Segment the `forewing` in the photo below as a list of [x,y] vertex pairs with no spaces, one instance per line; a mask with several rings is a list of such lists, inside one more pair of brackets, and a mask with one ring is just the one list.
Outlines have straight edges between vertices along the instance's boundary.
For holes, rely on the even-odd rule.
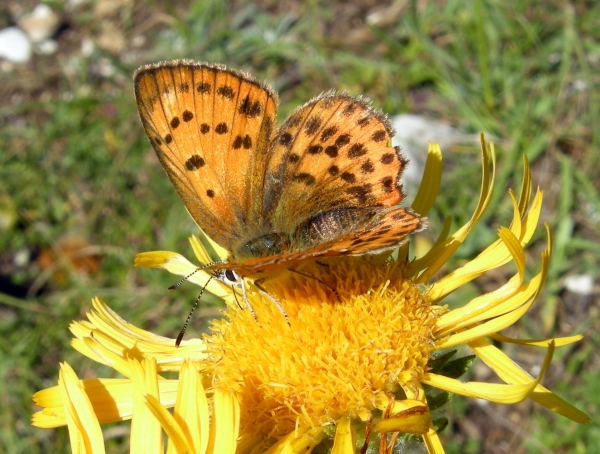
[[295,110],[282,126],[273,141],[266,172],[263,200],[263,218],[272,220],[273,230],[289,232],[294,230],[295,224],[323,212],[338,208],[369,207],[390,207],[399,203],[403,196],[400,178],[406,162],[398,148],[387,146],[394,132],[384,114],[372,108],[369,100],[329,91]]
[[185,61],[176,61],[141,67],[135,74],[135,94],[142,123],[163,167],[194,220],[213,240],[231,251],[241,235],[254,230],[259,223],[260,212],[253,212],[253,200],[262,198],[264,170],[268,145],[276,115],[277,97],[269,88],[243,73],[227,69],[223,66]]

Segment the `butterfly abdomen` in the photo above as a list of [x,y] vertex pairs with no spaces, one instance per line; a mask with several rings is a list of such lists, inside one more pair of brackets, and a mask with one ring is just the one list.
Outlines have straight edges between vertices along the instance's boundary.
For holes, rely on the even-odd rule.
[[368,223],[380,211],[376,208],[357,208],[349,207],[347,208],[337,208],[317,215],[298,225],[293,235],[294,240],[294,244],[299,244],[303,250],[324,242],[334,240],[350,231],[354,231]]

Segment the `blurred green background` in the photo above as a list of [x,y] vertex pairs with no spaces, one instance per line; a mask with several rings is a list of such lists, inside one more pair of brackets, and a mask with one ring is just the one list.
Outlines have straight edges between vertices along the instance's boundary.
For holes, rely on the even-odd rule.
[[[527,317],[506,334],[513,337],[537,338],[582,333],[584,341],[558,349],[543,384],[588,413],[594,422],[583,428],[528,401],[508,407],[456,397],[446,411],[451,423],[441,437],[448,453],[594,453],[600,442],[597,407],[600,400],[599,367],[600,163],[600,3],[556,1],[395,1],[361,0],[352,2],[286,1],[231,2],[201,1],[66,0],[46,2],[56,19],[50,35],[54,50],[34,42],[32,58],[22,64],[0,60],[0,453],[68,452],[67,429],[45,430],[30,427],[32,392],[56,384],[59,361],[68,361],[83,379],[111,373],[70,349],[69,322],[83,319],[93,296],[99,296],[128,321],[159,334],[176,336],[199,289],[188,283],[175,293],[165,290],[178,279],[164,271],[132,268],[135,253],[153,250],[170,250],[193,256],[186,237],[198,232],[163,172],[141,128],[134,101],[131,76],[136,67],[146,63],[181,58],[223,63],[268,81],[281,94],[280,120],[299,104],[331,87],[367,96],[390,115],[409,113],[452,126],[467,138],[482,130],[497,144],[499,175],[494,200],[484,220],[446,269],[462,264],[497,238],[496,229],[510,221],[511,207],[506,191],[520,188],[523,153],[531,160],[535,184],[544,189],[543,219],[554,232],[555,250],[545,290]],[[444,148],[445,169],[442,192],[424,237],[432,240],[449,214],[458,227],[470,217],[479,191],[480,163],[478,143],[467,139]],[[502,284],[515,272],[509,266],[488,274],[452,297],[456,303]],[[0,28],[21,24],[38,2],[9,0],[0,5]],[[536,376],[545,351],[523,347],[506,350],[526,370]],[[111,452],[128,452],[126,425],[114,425],[105,432]],[[538,272],[546,235],[541,227],[528,250],[529,272]],[[216,313],[217,301],[207,300],[187,334],[196,337]],[[487,381],[495,379],[481,363],[471,370],[471,380]],[[421,134],[420,151],[424,157],[429,137]]]

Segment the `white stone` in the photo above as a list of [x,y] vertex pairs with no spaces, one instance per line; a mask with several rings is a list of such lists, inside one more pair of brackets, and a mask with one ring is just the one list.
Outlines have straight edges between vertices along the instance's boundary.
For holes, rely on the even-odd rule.
[[403,174],[403,179],[409,190],[409,194],[417,193],[412,190],[417,188],[422,178],[427,155],[428,143],[438,142],[443,151],[455,143],[476,142],[480,139],[478,135],[468,135],[444,123],[422,116],[411,114],[401,114],[391,117],[391,121],[396,133],[392,140],[393,145],[398,145],[402,148],[402,152],[410,161]]
[[43,55],[51,55],[55,53],[58,49],[58,42],[54,40],[50,39],[39,42],[36,48],[39,53]]
[[81,42],[81,53],[84,57],[88,57],[91,56],[95,48],[95,44],[94,43],[91,39],[87,38],[83,38]]
[[13,63],[25,63],[30,59],[32,50],[32,45],[26,33],[17,27],[9,27],[4,29],[0,30],[0,57],[5,59]]
[[25,16],[18,21],[18,25],[27,33],[32,42],[37,43],[47,40],[55,33],[60,23],[60,18],[50,7],[44,4],[38,4],[31,13]]
[[588,295],[592,294],[594,287],[594,280],[592,276],[588,274],[582,274],[578,275],[574,275],[566,277],[564,281],[564,285],[567,290],[573,293],[581,295]]

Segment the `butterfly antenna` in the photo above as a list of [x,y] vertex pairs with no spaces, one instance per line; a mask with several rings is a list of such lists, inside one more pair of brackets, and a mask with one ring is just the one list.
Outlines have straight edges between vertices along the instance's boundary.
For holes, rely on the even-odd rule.
[[174,290],[181,286],[182,284],[195,274],[200,271],[204,269],[213,265],[217,264],[226,263],[223,261],[213,261],[195,269],[193,272],[185,276],[177,283],[169,287],[168,290]]
[[254,281],[254,284],[262,294],[270,300],[279,310],[283,315],[289,327],[291,327],[291,324],[289,320],[289,316],[281,304],[276,298],[271,295],[263,288],[261,284],[265,281],[265,278]]
[[[339,294],[336,289],[335,289],[320,279],[315,276],[290,268],[289,267],[288,271],[298,274],[307,278],[313,279],[329,289],[336,297],[339,303],[340,301],[341,304],[341,299]],[[330,266],[328,265],[323,265],[326,266]]]
[[213,278],[215,276],[210,276],[206,283],[201,290],[201,291],[190,311],[184,324],[177,338],[175,343],[178,348],[182,341],[184,335],[186,331],[192,316],[205,290],[209,283]]

